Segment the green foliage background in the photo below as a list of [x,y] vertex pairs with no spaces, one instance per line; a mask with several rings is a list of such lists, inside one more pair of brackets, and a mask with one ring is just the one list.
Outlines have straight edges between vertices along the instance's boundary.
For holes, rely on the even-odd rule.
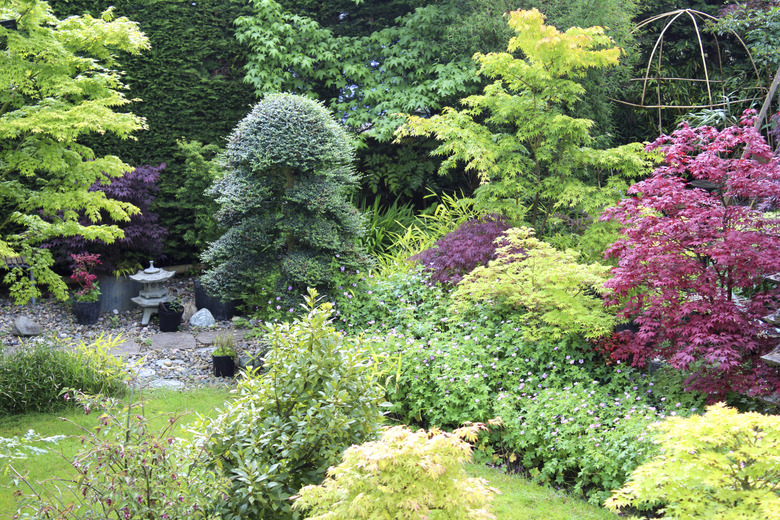
[[147,0],[141,2],[126,0],[52,0],[50,4],[59,17],[87,12],[95,16],[110,5],[114,5],[117,16],[125,16],[138,23],[153,47],[139,56],[120,56],[120,66],[125,72],[124,80],[130,87],[129,98],[141,98],[130,106],[135,114],[146,118],[149,129],[136,134],[137,140],[121,140],[109,137],[89,139],[96,152],[114,154],[133,166],[165,162],[168,166],[160,178],[161,193],[156,202],[156,210],[160,215],[162,224],[169,229],[166,252],[171,260],[193,260],[199,251],[195,246],[184,241],[185,226],[180,224],[191,221],[192,208],[177,201],[176,190],[184,184],[184,162],[178,154],[177,140],[196,141],[223,146],[225,137],[240,119],[244,117],[255,100],[253,89],[243,82],[246,52],[234,37],[233,20],[246,12],[245,2],[238,0]]

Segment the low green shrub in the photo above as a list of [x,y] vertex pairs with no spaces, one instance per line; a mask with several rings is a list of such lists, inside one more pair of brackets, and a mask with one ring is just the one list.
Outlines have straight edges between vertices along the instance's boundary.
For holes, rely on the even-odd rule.
[[419,266],[408,265],[403,269],[395,270],[385,274],[351,271],[335,262],[334,269],[337,273],[335,285],[329,296],[335,302],[337,310],[336,314],[344,329],[361,330],[366,329],[411,331],[416,337],[426,337],[445,328],[448,317],[447,307],[449,290],[430,282]]
[[670,518],[681,518],[693,520],[780,519],[780,462],[777,457],[780,443],[780,416],[769,416],[756,413],[741,413],[720,403],[709,407],[704,415],[686,418],[674,416],[652,426],[659,448],[656,456],[637,468],[626,485],[613,493],[606,503],[607,508],[616,511],[625,506],[642,509],[661,508],[659,512]]
[[49,411],[65,404],[59,394],[64,387],[73,387],[86,393],[120,395],[126,390],[127,373],[123,361],[110,354],[110,350],[120,342],[121,338],[102,335],[90,343],[81,342],[74,351],[52,339],[43,342],[27,343],[20,348],[0,354],[0,412],[8,414]]
[[88,413],[95,411],[103,412],[97,418],[97,426],[92,430],[84,429],[81,450],[72,457],[59,453],[74,470],[73,478],[58,478],[45,482],[36,482],[9,466],[9,470],[20,489],[22,505],[14,518],[21,520],[40,520],[56,518],[60,520],[104,519],[171,519],[188,518],[210,520],[216,518],[211,512],[214,503],[221,500],[228,483],[205,471],[197,461],[199,454],[192,446],[173,437],[174,428],[181,415],[171,415],[159,431],[152,431],[141,402],[132,402],[126,406],[114,399],[101,396],[90,396],[69,388],[65,395]]
[[336,463],[345,448],[372,439],[382,422],[383,389],[377,383],[378,372],[377,361],[367,353],[368,345],[360,339],[348,340],[332,326],[332,303],[316,304],[317,292],[310,288],[306,303],[308,314],[289,323],[268,326],[268,339],[272,345],[265,358],[263,374],[252,373],[238,383],[238,399],[215,419],[201,421],[193,427],[194,439],[207,453],[204,467],[230,479],[231,485],[227,498],[219,505],[223,520],[274,518],[279,519],[294,518],[289,498],[305,485],[320,482],[330,466]]
[[472,425],[455,431],[451,434],[437,430],[413,432],[405,426],[396,426],[385,430],[380,440],[350,447],[345,451],[340,464],[329,469],[327,478],[321,485],[302,487],[293,509],[308,511],[307,520],[345,520],[387,518],[402,518],[412,520],[424,520],[432,518],[487,520],[496,518],[489,510],[489,505],[496,491],[488,486],[486,481],[480,478],[468,478],[462,465],[471,460],[471,446],[460,437],[467,436],[474,438],[482,425]]
[[595,384],[579,384],[575,382],[572,386],[502,396],[497,411],[506,424],[501,440],[505,449],[515,454],[520,464],[538,481],[566,487],[586,495],[591,502],[600,503],[609,495],[609,491],[623,484],[633,469],[656,452],[647,425],[664,417],[666,413],[644,403],[644,397],[632,389],[619,393],[608,393]]

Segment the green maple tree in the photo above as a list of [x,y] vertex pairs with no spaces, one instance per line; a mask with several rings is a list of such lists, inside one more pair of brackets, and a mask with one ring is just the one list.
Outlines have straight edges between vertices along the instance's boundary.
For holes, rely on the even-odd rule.
[[137,53],[148,47],[148,42],[135,23],[125,18],[114,18],[110,8],[97,18],[87,15],[57,20],[46,2],[35,0],[0,0],[0,18],[15,21],[15,28],[0,27],[0,169],[0,257],[24,256],[36,281],[29,280],[21,268],[12,269],[3,277],[17,303],[23,303],[40,294],[40,286],[47,286],[54,296],[64,300],[67,296],[65,284],[51,269],[53,261],[49,251],[38,246],[51,238],[80,235],[90,240],[98,239],[110,243],[124,235],[116,225],[81,225],[78,220],[81,213],[97,223],[106,215],[115,221],[127,220],[139,210],[135,206],[107,198],[103,192],[88,190],[97,181],[108,182],[132,169],[115,156],[98,157],[80,139],[87,134],[111,132],[125,139],[146,125],[144,120],[132,114],[114,111],[130,102],[122,93],[124,86],[118,73],[115,52]]
[[[446,157],[439,172],[445,174],[461,165],[479,175],[480,185],[475,192],[476,207],[487,212],[500,212],[511,218],[528,223],[542,236],[559,222],[562,215],[595,215],[610,202],[618,199],[628,186],[627,181],[646,172],[648,165],[639,142],[608,149],[593,149],[590,131],[594,121],[570,116],[566,111],[585,94],[585,90],[577,81],[590,69],[602,69],[617,65],[620,52],[601,27],[580,28],[573,27],[564,32],[544,24],[544,17],[537,9],[510,13],[508,23],[516,34],[510,41],[506,52],[473,55],[479,65],[478,74],[495,80],[484,88],[482,93],[462,99],[463,109],[445,108],[441,114],[429,118],[407,114],[407,121],[396,133],[396,140],[420,136],[433,137],[442,142],[432,153]],[[519,59],[512,54],[520,52],[524,57]]]

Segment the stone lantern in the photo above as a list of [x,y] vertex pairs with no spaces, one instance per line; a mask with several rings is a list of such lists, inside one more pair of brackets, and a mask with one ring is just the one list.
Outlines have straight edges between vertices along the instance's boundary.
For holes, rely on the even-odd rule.
[[138,271],[135,275],[130,275],[129,278],[142,284],[139,296],[130,299],[143,308],[142,324],[145,325],[149,323],[152,314],[157,312],[159,303],[164,303],[170,301],[170,296],[163,283],[175,275],[175,271],[168,271],[154,266],[152,261],[150,261],[150,266],[142,271]]

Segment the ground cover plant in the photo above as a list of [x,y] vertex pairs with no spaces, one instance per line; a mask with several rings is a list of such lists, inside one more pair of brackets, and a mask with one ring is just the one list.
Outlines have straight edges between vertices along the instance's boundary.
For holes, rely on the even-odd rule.
[[[481,302],[457,313],[448,312],[452,299],[451,291],[430,282],[419,268],[404,272],[353,274],[354,286],[344,280],[345,291],[337,297],[342,329],[350,334],[361,334],[377,342],[393,377],[387,388],[393,418],[399,422],[455,428],[466,421],[485,421],[500,415],[506,426],[493,434],[485,451],[488,460],[502,460],[541,481],[582,493],[595,503],[600,503],[614,487],[622,485],[634,468],[653,453],[652,437],[644,430],[652,422],[668,416],[696,414],[702,399],[669,401],[655,390],[659,380],[621,363],[611,361],[580,335],[572,334],[557,339],[528,336],[526,316],[504,306]],[[675,386],[668,382],[663,389],[667,391]]]
[[659,137],[649,148],[662,150],[665,162],[646,180],[631,187],[629,196],[603,214],[620,222],[623,236],[606,251],[620,261],[606,287],[611,290],[605,301],[619,311],[620,318],[633,320],[639,327],[638,333],[624,332],[625,341],[611,355],[639,366],[658,356],[677,368],[691,373],[686,386],[707,393],[713,401],[732,391],[753,395],[765,395],[780,390],[780,370],[758,359],[773,347],[761,337],[771,327],[761,319],[777,309],[778,287],[765,278],[778,272],[780,221],[768,211],[775,210],[780,188],[780,163],[752,123],[755,112],[747,112],[739,125],[719,130],[712,127],[691,128],[685,123],[670,136]]

